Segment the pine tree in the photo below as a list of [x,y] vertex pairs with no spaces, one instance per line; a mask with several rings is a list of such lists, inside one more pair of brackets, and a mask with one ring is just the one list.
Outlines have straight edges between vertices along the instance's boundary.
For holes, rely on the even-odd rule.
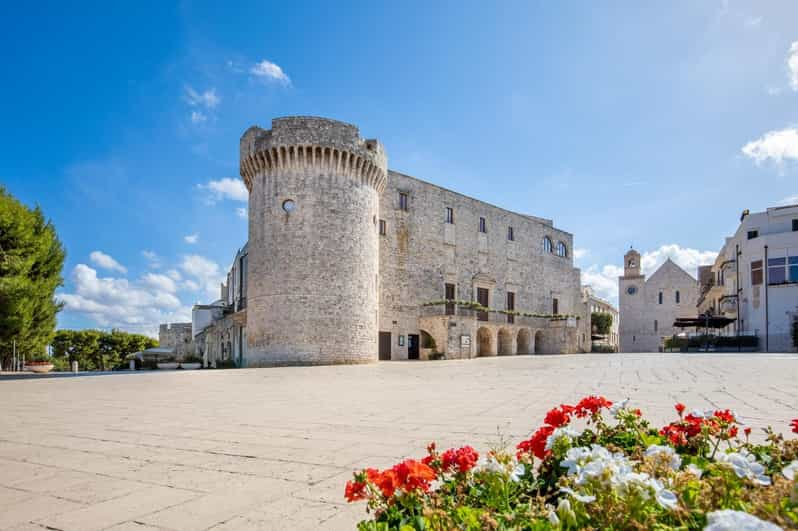
[[56,324],[56,314],[62,307],[55,299],[55,290],[63,283],[62,274],[65,252],[52,223],[45,218],[40,208],[28,208],[0,186],[0,359],[4,368],[10,365],[14,340],[18,351],[29,359],[41,357],[53,336]]

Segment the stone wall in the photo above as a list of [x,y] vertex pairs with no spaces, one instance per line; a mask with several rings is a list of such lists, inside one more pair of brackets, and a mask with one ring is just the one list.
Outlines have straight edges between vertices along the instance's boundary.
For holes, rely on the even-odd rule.
[[[380,217],[385,223],[385,235],[380,235],[380,331],[392,333],[392,359],[408,359],[408,341],[399,346],[398,337],[419,333],[420,304],[444,298],[444,284],[451,283],[456,285],[455,299],[476,300],[476,287],[489,288],[489,307],[505,309],[507,292],[515,293],[515,310],[552,314],[554,298],[558,300],[558,313],[583,316],[585,308],[581,301],[580,272],[572,262],[573,238],[571,234],[554,227],[550,220],[514,213],[395,171],[389,171],[387,187],[380,200]],[[550,237],[554,252],[559,241],[566,245],[567,257],[544,251],[544,237]],[[573,352],[583,350],[582,334],[575,334],[574,339],[566,350]],[[400,193],[407,195],[407,210],[400,209]],[[446,223],[446,207],[453,209],[453,223]],[[479,232],[480,217],[485,218],[486,233]],[[508,226],[513,228],[513,240],[508,240]],[[550,348],[560,352],[559,346]]]
[[186,357],[195,355],[195,348],[192,335],[192,323],[168,323],[159,325],[159,347],[172,349],[178,359],[182,359]]

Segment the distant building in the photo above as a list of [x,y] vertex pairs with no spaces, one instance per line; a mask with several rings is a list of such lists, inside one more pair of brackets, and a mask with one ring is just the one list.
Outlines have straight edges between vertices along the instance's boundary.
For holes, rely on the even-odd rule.
[[695,317],[698,286],[696,279],[668,258],[648,279],[641,272],[640,254],[632,248],[624,257],[624,275],[619,278],[620,344],[620,352],[659,352],[663,346],[664,339],[680,332],[673,325],[677,317]]
[[610,347],[617,351],[619,346],[619,310],[609,302],[595,295],[591,286],[583,286],[582,290],[583,296],[583,300],[587,307],[587,314],[588,320],[593,313],[608,313],[612,318],[612,323],[608,334],[599,334],[597,330],[591,330],[591,338],[592,344]]
[[698,313],[722,316],[735,320],[720,332],[729,335],[756,335],[759,339],[759,349],[763,351],[786,352],[797,350],[791,339],[791,328],[798,317],[798,205],[769,208],[765,211],[756,213],[743,212],[740,223],[734,234],[726,239],[713,265],[699,268],[701,293],[697,302]]
[[159,348],[171,350],[172,354],[181,359],[195,355],[195,350],[192,331],[192,323],[166,323],[159,326]]

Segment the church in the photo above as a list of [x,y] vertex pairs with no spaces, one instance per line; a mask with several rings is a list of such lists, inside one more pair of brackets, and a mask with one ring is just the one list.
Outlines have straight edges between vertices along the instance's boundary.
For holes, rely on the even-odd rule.
[[641,268],[641,255],[636,250],[631,249],[624,255],[624,275],[619,277],[620,345],[620,352],[657,352],[662,350],[664,339],[682,331],[673,327],[675,319],[681,317],[695,317],[698,292],[698,281],[669,258],[647,279]]

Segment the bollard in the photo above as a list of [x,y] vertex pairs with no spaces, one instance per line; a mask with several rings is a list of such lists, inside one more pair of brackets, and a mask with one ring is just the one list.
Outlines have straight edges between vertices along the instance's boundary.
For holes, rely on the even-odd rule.
[[73,373],[78,373],[78,362],[76,361],[72,361],[71,364],[71,368]]
[[129,362],[129,366],[130,370],[135,370],[135,360],[131,359]]

